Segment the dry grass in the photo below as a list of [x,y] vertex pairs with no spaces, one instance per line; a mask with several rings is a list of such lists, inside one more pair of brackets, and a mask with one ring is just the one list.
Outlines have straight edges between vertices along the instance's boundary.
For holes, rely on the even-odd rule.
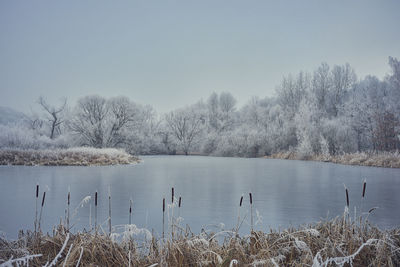
[[231,266],[274,266],[351,266],[400,266],[400,229],[388,230],[381,230],[366,223],[348,223],[342,217],[312,225],[306,227],[292,228],[280,232],[271,230],[267,233],[258,231],[246,236],[238,237],[233,233],[225,233],[225,239],[217,241],[215,235],[203,233],[196,236],[189,231],[181,231],[175,234],[175,238],[169,238],[157,240],[153,235],[145,241],[138,241],[132,235],[120,241],[115,241],[107,235],[102,235],[90,233],[79,233],[67,235],[62,225],[50,236],[31,233],[21,233],[17,241],[0,240],[0,264],[11,258],[15,259],[36,254],[43,255],[30,259],[30,266],[42,266],[56,258],[58,253],[57,266],[77,266],[78,261],[83,266],[149,266],[155,264],[159,266]]
[[266,158],[282,159],[301,160],[309,160],[335,163],[348,165],[369,166],[377,167],[396,168],[400,168],[400,152],[366,152],[350,153],[339,155],[331,156],[317,155],[311,156],[307,158],[303,158],[299,156],[294,152],[287,151],[289,152],[282,152],[276,153],[270,156],[266,156]]
[[127,164],[135,163],[139,162],[138,158],[132,156],[122,150],[116,149],[106,149],[86,148],[82,147],[80,148],[59,149],[51,150],[0,150],[0,165],[26,165],[30,166],[34,165],[57,166],[81,166]]

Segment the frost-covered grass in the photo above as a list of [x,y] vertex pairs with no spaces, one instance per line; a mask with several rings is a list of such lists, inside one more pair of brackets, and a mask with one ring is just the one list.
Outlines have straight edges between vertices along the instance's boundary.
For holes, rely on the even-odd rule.
[[[21,258],[29,261],[31,266],[42,266],[54,262],[58,266],[216,266],[368,266],[400,266],[400,229],[386,230],[381,230],[366,223],[355,222],[349,223],[342,217],[331,220],[317,223],[302,227],[288,229],[281,231],[271,230],[267,232],[254,231],[244,236],[237,236],[234,231],[226,231],[219,233],[210,233],[206,231],[199,234],[195,234],[183,229],[176,231],[174,237],[169,236],[164,239],[158,239],[147,230],[138,228],[134,225],[126,225],[120,236],[124,237],[117,241],[113,236],[91,232],[75,233],[68,233],[62,224],[50,235],[35,234],[31,232],[21,233],[18,240],[14,241],[0,240],[0,264]],[[217,241],[216,236],[225,235],[224,241]],[[142,233],[142,239],[137,238]]]
[[33,150],[26,150],[4,149],[0,150],[0,165],[28,165],[30,166],[35,165],[58,166],[80,166],[103,165],[129,164],[138,162],[138,158],[132,156],[123,150],[111,148],[102,149],[83,147],[75,147],[77,148],[57,149]]
[[281,152],[272,155],[266,158],[286,159],[301,160],[310,160],[328,162],[349,165],[369,166],[378,167],[396,168],[400,168],[400,152],[367,152],[349,153],[338,155],[333,156],[329,155],[314,155],[307,157],[301,156],[293,152]]

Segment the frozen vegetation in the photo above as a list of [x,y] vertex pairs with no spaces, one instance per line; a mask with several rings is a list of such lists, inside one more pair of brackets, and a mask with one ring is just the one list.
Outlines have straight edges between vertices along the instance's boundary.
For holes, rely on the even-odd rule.
[[120,149],[116,149],[112,148],[102,149],[82,147],[77,148],[34,150],[16,150],[6,149],[0,150],[0,165],[28,165],[32,166],[37,165],[58,166],[62,166],[66,165],[71,166],[111,165],[120,164],[129,164],[136,163],[140,160]]
[[371,152],[371,151],[352,153],[346,153],[338,155],[326,155],[320,154],[307,157],[300,155],[295,152],[288,151],[274,154],[266,157],[267,158],[283,159],[302,160],[309,160],[335,163],[349,165],[367,166],[376,167],[396,168],[400,168],[400,154],[398,151],[394,152]]
[[398,59],[389,57],[390,72],[382,79],[372,76],[358,78],[354,70],[349,64],[331,66],[324,62],[311,72],[303,71],[285,76],[277,87],[275,96],[263,98],[255,97],[242,107],[237,107],[235,98],[229,92],[214,93],[205,100],[172,111],[165,114],[157,114],[151,106],[143,106],[123,96],[110,98],[93,95],[83,97],[70,107],[65,99],[57,104],[50,104],[42,97],[38,98],[37,105],[42,110],[25,117],[7,110],[7,118],[21,118],[14,120],[6,119],[0,129],[0,149],[32,149],[37,150],[85,146],[99,148],[121,148],[133,155],[154,154],[195,154],[236,157],[273,157],[318,160],[349,164],[390,167],[398,167],[400,143],[400,63]]
[[[236,234],[235,230],[229,231],[213,232],[205,231],[200,234],[192,234],[189,229],[175,228],[177,232],[168,234],[165,238],[160,238],[154,235],[148,230],[139,228],[132,224],[121,226],[122,232],[109,235],[104,233],[86,232],[71,234],[63,225],[58,226],[51,235],[45,235],[41,233],[21,232],[17,241],[11,241],[0,238],[0,266],[16,266],[15,264],[38,266],[311,266],[315,267],[330,266],[400,266],[400,229],[381,230],[367,223],[349,222],[343,217],[306,226],[277,231],[272,229],[266,232],[258,231],[252,231],[248,235],[240,236]],[[114,235],[123,236],[120,240],[115,240]],[[222,235],[223,239],[218,240]]]

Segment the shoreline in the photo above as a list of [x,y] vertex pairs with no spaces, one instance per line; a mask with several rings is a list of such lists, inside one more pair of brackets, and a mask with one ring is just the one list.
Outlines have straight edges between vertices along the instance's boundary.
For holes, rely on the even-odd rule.
[[124,165],[138,163],[140,162],[139,158],[133,156],[125,152],[124,150],[107,148],[108,149],[102,149],[82,147],[76,147],[78,148],[35,150],[27,150],[5,149],[0,150],[0,165],[38,166],[103,166],[123,164]]
[[[0,165],[38,166],[94,166],[123,165],[139,163],[140,159],[127,153],[123,149],[106,148],[76,147],[77,148],[34,150],[6,149],[0,149]],[[301,156],[295,152],[286,151],[272,154],[272,155],[258,157],[258,158],[271,159],[298,160],[324,162],[347,165],[356,166],[378,167],[385,168],[400,168],[400,152],[363,152],[353,153],[331,156],[319,155],[305,156]],[[193,152],[186,156],[207,156],[218,157],[214,155],[209,155]],[[184,156],[184,154],[179,153],[172,155]],[[240,158],[247,158],[245,157],[237,157]],[[161,156],[158,154],[155,156]]]
[[173,227],[169,226],[164,239],[144,228],[139,228],[133,224],[126,225],[118,232],[114,229],[111,235],[103,232],[91,230],[86,232],[71,233],[61,224],[55,227],[52,234],[44,234],[40,232],[20,231],[18,240],[12,241],[0,237],[0,265],[9,266],[28,263],[34,266],[42,266],[51,261],[56,266],[75,266],[196,266],[200,265],[207,266],[327,266],[346,263],[355,266],[377,265],[386,266],[396,266],[400,264],[400,228],[388,230],[381,230],[361,217],[356,221],[352,221],[345,215],[334,219],[297,227],[292,227],[282,230],[250,231],[248,235],[238,236],[237,230],[214,232],[205,231],[199,234],[192,233],[190,229],[177,225]]
[[261,158],[272,159],[299,160],[309,161],[326,162],[345,165],[358,166],[374,167],[389,168],[400,168],[400,152],[388,152],[368,153],[366,152],[352,153],[334,156],[315,155],[306,157],[302,157],[294,152],[279,152],[281,153],[276,153],[269,156],[264,156]]

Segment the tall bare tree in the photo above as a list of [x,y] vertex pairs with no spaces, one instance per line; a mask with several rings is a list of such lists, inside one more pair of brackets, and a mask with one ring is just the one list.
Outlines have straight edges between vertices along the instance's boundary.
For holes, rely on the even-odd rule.
[[66,98],[63,99],[63,103],[59,106],[57,107],[49,105],[42,96],[38,98],[38,103],[46,113],[46,118],[50,123],[50,134],[49,136],[52,140],[55,136],[55,132],[64,121],[62,117],[62,112],[65,110],[67,102]]
[[182,148],[185,155],[188,155],[194,143],[199,136],[203,129],[203,125],[205,124],[205,115],[200,112],[192,107],[173,111],[166,115],[166,119],[167,125],[176,139],[178,140]]

